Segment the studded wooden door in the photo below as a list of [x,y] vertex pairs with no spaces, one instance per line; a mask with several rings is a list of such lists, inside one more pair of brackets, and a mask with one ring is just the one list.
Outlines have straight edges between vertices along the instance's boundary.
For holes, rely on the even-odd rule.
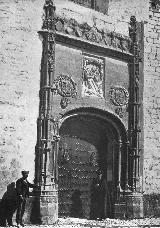
[[[84,140],[72,136],[63,136],[61,138],[58,159],[58,164],[59,180],[58,184],[59,188],[58,192],[59,206],[59,217],[72,217],[85,218],[89,219],[92,218],[91,212],[93,204],[91,192],[94,181],[96,179],[98,170],[101,170],[106,173],[106,178],[108,186],[110,193],[110,200],[113,201],[115,192],[113,191],[114,185],[114,176],[113,163],[114,157],[113,148],[113,144],[106,141],[106,143],[102,142],[103,149],[96,147],[92,144]],[[112,217],[113,208],[109,208],[108,217]],[[105,151],[110,150],[107,154],[100,152],[103,150]],[[113,202],[109,202],[112,204],[111,207],[113,206]]]

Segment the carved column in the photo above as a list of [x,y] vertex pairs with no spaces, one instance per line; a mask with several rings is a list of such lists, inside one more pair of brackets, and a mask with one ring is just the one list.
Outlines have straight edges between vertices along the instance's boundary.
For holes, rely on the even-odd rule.
[[40,102],[39,115],[37,122],[37,138],[36,153],[35,182],[40,186],[38,194],[39,200],[39,222],[42,224],[52,224],[57,221],[58,217],[58,204],[57,181],[57,171],[56,173],[58,143],[59,139],[59,129],[58,122],[52,118],[51,113],[52,87],[54,79],[55,61],[55,6],[52,0],[46,0],[44,7],[44,19],[42,29],[39,33],[42,38],[42,49],[43,47],[41,66],[40,93],[39,91]]
[[120,199],[120,194],[122,193],[121,182],[121,172],[122,170],[121,169],[122,163],[121,159],[122,155],[122,144],[123,146],[121,139],[119,139],[118,146],[118,156],[119,154],[118,161],[118,178],[117,193],[117,197],[118,195],[117,200],[118,202]]
[[139,50],[137,36],[137,23],[136,19],[133,15],[131,18],[130,25],[130,29],[129,29],[131,41],[132,41],[131,48],[131,53],[132,51],[134,57],[133,62],[131,67],[130,82],[130,90],[129,111],[129,125],[128,129],[129,133],[130,149],[130,155],[129,153],[130,158],[131,168],[130,179],[130,183],[133,191],[137,191],[137,183],[139,180],[139,160],[140,156],[139,139],[139,135],[141,131],[140,127],[139,118],[140,113],[139,112],[140,105],[139,96],[139,61],[140,63]]
[[130,83],[129,90],[130,94],[129,101],[129,108],[128,106],[129,114],[128,128],[129,150],[129,156],[128,161],[129,159],[128,167],[129,171],[128,176],[129,180],[129,184],[131,188],[132,193],[128,192],[126,195],[127,209],[127,216],[130,217],[142,217],[143,215],[143,208],[142,195],[138,190],[140,175],[140,162],[139,164],[140,156],[140,152],[139,139],[141,130],[140,127],[140,123],[139,118],[140,114],[140,110],[139,87],[139,78],[140,74],[139,69],[140,58],[139,53],[140,53],[139,49],[137,32],[138,30],[138,24],[136,20],[135,16],[132,16],[130,21],[130,25],[129,32],[131,40],[131,52],[133,55],[133,61],[130,65]]

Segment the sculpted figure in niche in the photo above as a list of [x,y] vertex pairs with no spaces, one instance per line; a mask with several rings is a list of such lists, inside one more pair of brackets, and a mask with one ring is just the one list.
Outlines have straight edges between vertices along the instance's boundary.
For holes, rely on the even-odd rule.
[[91,64],[87,64],[84,68],[84,75],[82,87],[82,96],[88,96],[99,97],[103,98],[102,80],[102,76],[100,67],[98,65],[90,63]]

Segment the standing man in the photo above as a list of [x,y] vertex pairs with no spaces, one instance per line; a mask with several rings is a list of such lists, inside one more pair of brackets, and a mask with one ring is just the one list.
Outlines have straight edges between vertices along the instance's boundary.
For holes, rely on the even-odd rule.
[[101,170],[99,170],[97,174],[98,174],[96,179],[94,181],[92,185],[91,196],[91,219],[97,219],[101,220],[107,218],[109,213],[108,212],[110,205],[110,200],[108,188],[106,179],[103,174]]
[[27,179],[28,177],[29,171],[23,171],[21,172],[22,174],[22,178],[18,179],[16,182],[17,201],[17,208],[16,219],[17,227],[22,226],[24,226],[23,222],[22,221],[22,220],[25,210],[26,201],[29,196],[29,188],[33,188],[37,186],[36,185],[29,183]]

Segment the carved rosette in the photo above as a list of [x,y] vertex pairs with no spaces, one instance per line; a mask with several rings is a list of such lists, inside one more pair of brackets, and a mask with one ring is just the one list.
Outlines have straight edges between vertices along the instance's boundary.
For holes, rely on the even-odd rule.
[[104,60],[100,58],[91,57],[87,56],[84,56],[83,59],[83,72],[82,81],[83,79],[82,86],[82,97],[88,96],[97,97],[103,98],[104,96],[103,83],[104,85]]
[[127,90],[124,87],[120,86],[114,86],[113,88],[112,86],[109,92],[111,102],[116,106],[126,106],[128,103],[129,94]]
[[109,92],[110,100],[112,103],[112,104],[116,106],[116,107],[115,111],[117,115],[121,118],[123,117],[123,108],[128,105],[129,94],[127,90],[124,87],[120,86],[115,86],[111,87],[111,88]]
[[65,109],[70,101],[69,102],[69,98],[76,98],[77,94],[77,91],[76,84],[70,76],[65,74],[62,74],[57,77],[57,78],[54,82],[53,88],[54,92],[55,92],[62,97],[61,100],[60,104],[62,109]]

